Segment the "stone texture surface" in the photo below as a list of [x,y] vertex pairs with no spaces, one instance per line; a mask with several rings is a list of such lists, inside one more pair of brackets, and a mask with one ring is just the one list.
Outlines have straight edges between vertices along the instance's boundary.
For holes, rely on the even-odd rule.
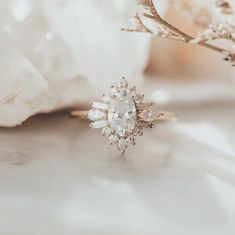
[[101,86],[108,86],[112,82],[118,81],[123,75],[140,84],[142,80],[142,74],[147,62],[150,36],[139,34],[131,34],[121,31],[120,28],[127,24],[128,20],[132,13],[134,1],[128,1],[102,0],[98,2],[94,0],[61,1],[47,0],[36,1],[32,0],[0,0],[0,24],[1,28],[0,35],[1,39],[0,44],[0,87],[1,91],[0,104],[0,126],[11,126],[18,125],[35,113],[48,112],[88,101],[91,97],[95,97],[102,92]]
[[234,104],[213,105],[204,103],[199,106],[172,107],[168,106],[163,108],[176,111],[180,122],[169,125],[158,125],[156,129],[147,130],[142,138],[137,138],[137,145],[129,148],[127,158],[122,158],[113,146],[109,146],[106,138],[101,136],[100,131],[91,130],[87,128],[87,123],[68,118],[67,113],[44,115],[32,118],[20,127],[9,129],[0,128],[0,234],[9,235],[73,235],[77,234],[90,235],[127,235],[131,234],[146,235],[162,234],[167,235],[196,235],[200,234],[215,235],[234,235],[235,231],[234,219],[235,215],[235,146],[234,121],[235,111]]
[[100,130],[92,130],[88,128],[88,123],[69,118],[67,112],[42,115],[30,119],[20,127],[12,128],[0,128],[0,234],[11,235],[49,235],[53,234],[62,235],[73,235],[77,234],[92,235],[108,234],[115,235],[139,234],[192,235],[204,234],[211,235],[233,235],[235,231],[234,221],[235,213],[235,149],[234,118],[235,114],[234,99],[234,94],[230,93],[233,87],[215,83],[219,87],[222,95],[215,99],[211,90],[207,89],[208,93],[204,92],[199,84],[180,86],[182,90],[176,84],[157,83],[146,85],[143,92],[154,99],[159,100],[158,109],[176,111],[178,118],[178,122],[158,126],[154,129],[146,130],[144,136],[138,138],[135,146],[128,148],[126,159],[121,157],[114,146],[109,146],[106,138],[101,135]]

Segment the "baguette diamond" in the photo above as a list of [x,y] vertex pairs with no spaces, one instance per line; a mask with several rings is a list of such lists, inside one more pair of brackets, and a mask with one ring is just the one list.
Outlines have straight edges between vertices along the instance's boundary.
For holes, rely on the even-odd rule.
[[97,129],[102,128],[108,125],[108,121],[106,120],[99,120],[101,121],[96,121],[90,124],[90,127],[94,129]]
[[88,118],[92,121],[94,121],[105,118],[105,112],[104,112],[100,110],[94,109],[90,109],[92,110],[89,110],[88,114]]
[[92,108],[100,109],[105,110],[107,109],[108,105],[104,103],[96,102],[92,102],[91,106],[92,104]]

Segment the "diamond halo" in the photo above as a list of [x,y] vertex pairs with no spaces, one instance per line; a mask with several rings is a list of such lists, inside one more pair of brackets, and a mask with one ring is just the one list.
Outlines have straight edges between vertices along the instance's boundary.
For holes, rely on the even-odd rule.
[[108,94],[103,95],[102,102],[91,102],[91,109],[88,111],[87,116],[91,121],[90,126],[91,128],[96,129],[102,128],[103,135],[109,137],[109,143],[112,145],[116,144],[119,151],[124,154],[129,144],[135,145],[135,141],[137,136],[143,136],[143,128],[153,128],[158,115],[154,110],[154,102],[143,102],[144,95],[138,94],[135,87],[129,87],[128,82],[125,78],[122,78],[119,84],[111,87]]

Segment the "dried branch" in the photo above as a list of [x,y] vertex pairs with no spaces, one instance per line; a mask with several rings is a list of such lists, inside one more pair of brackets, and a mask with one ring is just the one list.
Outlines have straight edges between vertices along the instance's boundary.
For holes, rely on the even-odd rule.
[[138,14],[136,14],[133,19],[135,22],[135,27],[134,29],[130,28],[122,28],[120,29],[126,31],[131,32],[145,32],[153,34],[153,30],[152,32],[148,27],[144,25]]
[[206,28],[212,21],[212,17],[210,13],[210,10],[202,6],[196,7],[192,3],[192,1],[186,1],[172,0],[168,0],[171,2],[169,2],[172,8],[176,9],[177,11],[181,11],[193,25],[196,25],[202,28]]
[[233,14],[233,10],[229,2],[225,0],[216,0],[216,6],[220,8],[222,13],[225,14]]
[[[139,0],[139,4],[143,7],[144,11],[142,16],[145,18],[150,19],[157,24],[157,28],[153,30],[149,28],[138,14],[135,16],[136,20],[136,27],[133,29],[122,29],[127,31],[144,32],[153,33],[151,34],[157,35],[161,37],[182,41],[186,43],[196,43],[204,47],[217,52],[221,54],[226,55],[225,60],[229,61],[233,63],[235,62],[235,54],[227,50],[208,43],[208,41],[218,39],[226,39],[232,41],[234,44],[234,34],[229,31],[229,27],[215,26],[209,30],[213,33],[208,34],[208,31],[201,34],[197,37],[194,37],[184,32],[168,22],[163,19],[159,14],[152,0]],[[229,3],[225,0],[216,1],[217,6],[221,8],[224,12],[229,12],[228,9],[232,9]],[[209,37],[204,36],[209,34]]]
[[235,26],[228,24],[217,24],[215,25],[210,25],[208,29],[207,29],[202,33],[201,33],[195,38],[194,42],[198,43],[199,42],[205,42],[214,40],[218,40],[222,39],[230,41],[235,44],[235,34],[232,32],[235,32]]

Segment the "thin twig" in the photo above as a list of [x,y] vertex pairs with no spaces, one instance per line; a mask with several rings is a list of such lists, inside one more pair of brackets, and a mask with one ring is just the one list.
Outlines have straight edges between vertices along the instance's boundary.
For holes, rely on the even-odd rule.
[[[235,54],[231,51],[222,48],[208,43],[208,41],[219,39],[223,39],[231,41],[234,43],[234,38],[231,32],[230,27],[234,26],[220,24],[218,25],[211,25],[207,30],[195,37],[192,36],[184,32],[175,26],[171,24],[162,18],[159,14],[152,0],[139,0],[139,4],[143,6],[145,11],[142,15],[143,17],[148,18],[157,23],[157,30],[149,28],[146,24],[142,19],[139,14],[136,14],[135,17],[136,24],[134,30],[133,28],[121,29],[131,32],[146,32],[150,33],[154,35],[156,34],[161,37],[175,40],[182,41],[186,43],[194,43],[219,53],[223,55],[225,61],[229,61],[234,67],[235,59]],[[218,0],[217,5],[223,9],[225,8],[227,9],[231,8],[230,4],[225,4],[226,0]]]
[[233,14],[233,10],[229,2],[225,0],[216,0],[216,6],[220,8],[223,14],[226,14],[230,15],[228,14]]
[[[152,0],[148,0],[146,1],[148,5],[153,16],[150,17],[158,22],[163,25],[170,30],[176,33],[182,37],[184,38],[184,42],[188,43],[194,40],[195,38],[185,33],[176,27],[166,21],[162,18],[161,17],[158,13],[154,5]],[[223,49],[207,43],[205,42],[199,42],[198,44],[202,46],[220,53],[227,51]],[[144,15],[147,17],[149,17],[149,15],[147,14]]]

